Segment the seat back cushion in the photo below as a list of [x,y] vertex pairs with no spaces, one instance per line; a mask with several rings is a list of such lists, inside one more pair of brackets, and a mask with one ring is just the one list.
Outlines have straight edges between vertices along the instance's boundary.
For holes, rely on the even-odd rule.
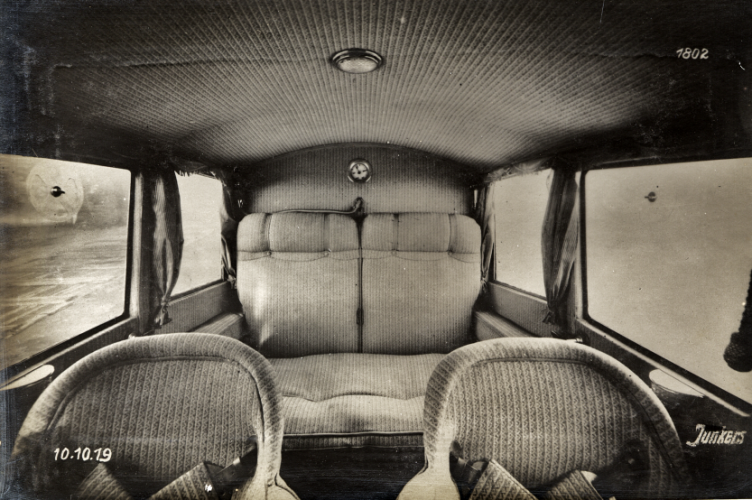
[[[629,495],[638,498],[675,498],[687,475],[679,439],[668,414],[655,395],[637,376],[617,361],[589,347],[554,339],[507,338],[480,342],[456,350],[441,361],[429,380],[424,409],[424,425],[427,461],[439,467],[447,460],[451,442],[467,462],[496,460],[527,488],[539,488],[574,470],[591,471],[607,480],[619,477],[630,480]],[[632,470],[629,465],[630,458],[636,460]],[[624,492],[606,491],[617,496]]]
[[211,334],[185,333],[131,339],[111,345],[84,358],[60,375],[42,394],[30,411],[19,433],[13,453],[19,468],[19,476],[32,497],[44,492],[60,493],[65,482],[75,487],[98,462],[105,463],[120,481],[139,491],[154,492],[202,462],[210,462],[224,467],[259,444],[258,473],[264,482],[274,478],[280,469],[282,432],[281,400],[278,395],[271,366],[262,356],[237,340]]
[[469,342],[473,306],[480,290],[480,227],[468,216],[430,213],[404,213],[400,214],[372,214],[364,219],[362,231],[363,266],[362,272],[364,321],[362,337],[363,353],[401,354],[445,353]]
[[356,352],[359,348],[359,328],[357,322],[357,312],[359,305],[359,241],[356,223],[350,217],[334,214],[300,213],[249,214],[239,223],[238,234],[237,290],[252,339],[251,345],[268,357],[292,357],[332,352]]

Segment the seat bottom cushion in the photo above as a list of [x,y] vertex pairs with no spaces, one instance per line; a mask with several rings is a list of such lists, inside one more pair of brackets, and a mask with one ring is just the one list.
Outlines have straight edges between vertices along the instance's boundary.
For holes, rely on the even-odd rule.
[[428,354],[407,356],[352,353],[339,353],[307,356],[299,358],[279,358],[270,360],[276,371],[279,391],[283,394],[283,410],[285,421],[284,449],[309,449],[366,446],[422,446],[423,401],[429,377],[444,354]]

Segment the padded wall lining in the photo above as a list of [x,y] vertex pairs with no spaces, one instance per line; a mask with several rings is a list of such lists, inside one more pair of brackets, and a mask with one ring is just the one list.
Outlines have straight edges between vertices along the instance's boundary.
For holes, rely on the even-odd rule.
[[[251,174],[244,178],[247,191],[247,205],[250,212],[274,212],[293,209],[319,209],[348,210],[358,196],[363,198],[365,213],[388,212],[429,212],[469,214],[472,206],[472,193],[468,186],[477,180],[476,174],[465,167],[441,158],[411,149],[371,146],[334,145],[286,155],[253,166]],[[373,172],[371,180],[365,184],[348,181],[347,172],[349,161],[361,157],[371,163]]]

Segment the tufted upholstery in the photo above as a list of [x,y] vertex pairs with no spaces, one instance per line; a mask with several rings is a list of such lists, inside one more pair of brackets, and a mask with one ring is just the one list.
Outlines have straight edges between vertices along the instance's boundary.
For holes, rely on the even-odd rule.
[[285,449],[313,446],[320,448],[345,445],[421,446],[423,397],[430,375],[443,356],[438,354],[405,356],[347,353],[290,358],[272,359],[281,393],[285,395],[284,402],[286,428]]
[[480,290],[480,230],[476,222],[468,216],[430,213],[371,214],[364,219],[362,233],[363,263],[363,308],[365,318],[363,328],[363,352],[390,354],[446,353],[469,342],[472,313],[472,308]]
[[24,489],[33,494],[48,491],[62,492],[67,479],[75,479],[96,462],[55,460],[54,449],[67,447],[72,455],[74,448],[108,448],[113,452],[107,465],[124,484],[156,490],[205,461],[224,467],[251,450],[255,440],[258,446],[256,475],[243,487],[249,498],[263,496],[270,488],[283,497],[294,498],[279,476],[283,427],[281,408],[271,365],[258,353],[236,340],[211,334],[183,333],[127,340],[102,349],[82,359],[59,376],[43,393],[31,409],[19,433],[13,452]]
[[478,343],[453,351],[440,362],[429,381],[424,408],[424,440],[427,468],[410,482],[400,495],[400,499],[421,498],[436,493],[438,498],[459,498],[449,475],[449,452],[452,441],[456,441],[465,461],[496,460],[527,488],[536,488],[549,483],[573,470],[591,471],[597,474],[618,461],[627,447],[636,445],[644,454],[648,471],[641,483],[631,485],[629,491],[616,492],[616,496],[668,498],[679,494],[687,476],[678,436],[664,407],[641,380],[616,360],[585,346],[554,339],[507,338]]
[[[360,240],[355,220],[343,215],[307,213],[249,214],[241,221],[238,231],[238,290],[249,327],[261,352],[270,357],[279,378],[287,426],[285,448],[322,448],[346,446],[417,446],[421,445],[423,398],[427,381],[443,354],[469,341],[472,307],[480,289],[480,231],[475,221],[466,216],[428,213],[374,214],[364,217]],[[359,306],[363,312],[363,326],[356,323]]]
[[252,345],[265,355],[271,357],[290,357],[332,352],[356,352],[359,347],[359,328],[357,322],[357,312],[359,305],[359,243],[357,226],[351,217],[333,214],[287,213],[283,214],[250,214],[243,218],[238,227],[238,251],[237,288],[247,323],[252,335]]

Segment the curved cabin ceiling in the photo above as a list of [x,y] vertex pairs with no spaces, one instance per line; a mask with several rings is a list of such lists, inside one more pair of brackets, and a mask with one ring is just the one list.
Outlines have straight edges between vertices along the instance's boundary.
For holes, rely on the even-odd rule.
[[[595,146],[609,139],[626,137],[643,146],[660,147],[682,133],[688,142],[709,141],[716,148],[719,135],[736,142],[742,131],[738,111],[744,73],[752,70],[748,56],[751,3],[691,1],[473,1],[437,0],[371,1],[249,0],[231,1],[95,0],[88,2],[20,2],[7,9],[15,80],[7,79],[18,104],[6,108],[15,135],[4,142],[3,152],[57,156],[82,155],[108,162],[137,157],[146,146],[212,165],[248,165],[295,150],[334,143],[375,143],[415,148],[465,164],[482,172],[504,164],[565,150]],[[383,57],[381,68],[367,74],[349,74],[336,69],[328,59],[347,47],[371,50]],[[678,57],[679,48],[690,48],[689,58]]]

